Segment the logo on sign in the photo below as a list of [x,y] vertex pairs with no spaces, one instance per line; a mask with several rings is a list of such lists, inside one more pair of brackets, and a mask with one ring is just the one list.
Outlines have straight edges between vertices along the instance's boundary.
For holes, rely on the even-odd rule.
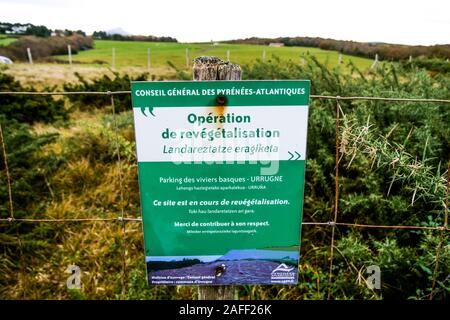
[[272,274],[278,272],[291,272],[294,268],[295,267],[288,268],[286,264],[282,263],[283,264],[280,264],[277,268],[272,271]]
[[295,280],[296,272],[292,271],[296,268],[294,267],[288,267],[286,264],[282,263],[274,269],[271,274],[271,282],[274,283],[291,283],[295,282]]

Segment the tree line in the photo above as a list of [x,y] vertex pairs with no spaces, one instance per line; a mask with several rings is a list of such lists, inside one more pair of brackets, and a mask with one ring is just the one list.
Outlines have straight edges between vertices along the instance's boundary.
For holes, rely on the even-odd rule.
[[268,38],[262,38],[253,37],[249,38],[226,41],[226,43],[248,44],[267,45],[271,43],[282,43],[286,46],[297,46],[318,48],[326,50],[334,50],[346,54],[369,58],[374,58],[377,53],[380,59],[397,61],[402,60],[409,59],[409,57],[419,57],[450,59],[450,44],[423,46],[419,45],[415,46],[382,43],[376,42],[362,42],[327,39],[316,37],[290,37]]
[[52,30],[43,25],[34,25],[30,23],[26,23],[24,24],[20,23],[16,23],[0,22],[0,34],[21,35],[25,35],[41,37],[49,37],[53,35],[60,36],[71,36],[75,34],[80,34],[78,35],[86,36],[85,32],[81,30],[77,30],[75,31],[66,29],[64,30],[58,29]]
[[102,40],[106,40],[129,41],[136,41],[159,42],[178,42],[176,38],[169,37],[167,36],[161,36],[161,37],[149,35],[148,36],[140,35],[128,35],[114,34],[110,34],[104,31],[94,31],[93,35],[91,36],[95,39]]
[[60,37],[51,37],[43,38],[35,36],[21,36],[17,41],[13,42],[6,46],[0,46],[0,55],[5,56],[15,61],[27,61],[27,48],[30,48],[32,53],[33,59],[51,59],[50,56],[57,55],[67,54],[68,47],[66,46],[71,45],[72,54],[76,54],[80,51],[93,48],[93,41],[91,37],[87,37],[76,33],[70,36]]

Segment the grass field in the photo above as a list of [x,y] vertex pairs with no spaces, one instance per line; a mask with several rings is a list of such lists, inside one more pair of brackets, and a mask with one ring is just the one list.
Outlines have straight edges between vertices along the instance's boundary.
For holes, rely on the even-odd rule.
[[[196,57],[205,55],[216,56],[223,59],[227,59],[227,50],[230,50],[230,60],[234,63],[243,64],[247,64],[251,63],[257,59],[262,59],[263,51],[266,50],[266,61],[275,55],[282,59],[292,59],[290,60],[301,62],[301,56],[308,54],[316,56],[318,60],[332,68],[338,64],[338,59],[339,53],[335,51],[328,51],[315,48],[295,47],[273,47],[257,45],[220,44],[214,45],[207,43],[168,43],[146,42],[120,41],[96,40],[94,49],[80,52],[72,57],[74,61],[95,65],[102,61],[107,65],[111,65],[112,59],[112,48],[115,48],[116,62],[116,68],[127,67],[147,67],[147,49],[150,48],[151,52],[151,64],[152,68],[161,68],[167,66],[167,61],[172,62],[176,66],[181,69],[187,68],[186,63],[186,48],[189,48],[189,59],[191,60]],[[368,59],[351,56],[343,55],[343,63],[345,64],[350,60],[363,71],[371,65],[372,61]],[[68,60],[67,56],[57,56],[64,60]]]
[[[39,61],[32,65],[25,63],[15,63],[3,68],[4,72],[12,75],[24,85],[31,85],[41,89],[47,86],[56,86],[60,88],[65,82],[78,82],[75,72],[88,79],[98,78],[104,75],[112,76],[112,48],[115,48],[116,60],[116,71],[133,76],[149,71],[152,76],[161,77],[175,77],[175,70],[169,66],[168,60],[178,68],[191,73],[192,61],[195,57],[207,55],[216,56],[223,59],[227,59],[227,50],[230,50],[230,61],[241,65],[250,64],[262,58],[264,50],[266,54],[266,62],[275,56],[283,60],[291,60],[295,62],[302,63],[301,57],[309,54],[315,57],[330,68],[338,66],[339,53],[335,51],[328,51],[315,48],[297,47],[273,47],[257,45],[220,44],[214,45],[207,43],[173,43],[151,42],[122,41],[96,40],[94,49],[83,51],[73,55],[74,65],[54,63],[39,63]],[[347,62],[352,61],[360,70],[365,71],[371,66],[373,60],[352,56],[342,55],[343,71]],[[0,45],[5,45],[16,40],[0,34]],[[147,48],[151,49],[151,70],[147,68]],[[190,67],[186,66],[186,48],[189,48],[189,55]],[[60,60],[68,61],[68,55],[55,56]]]
[[0,35],[0,46],[5,46],[17,40],[16,38],[12,38],[5,35]]

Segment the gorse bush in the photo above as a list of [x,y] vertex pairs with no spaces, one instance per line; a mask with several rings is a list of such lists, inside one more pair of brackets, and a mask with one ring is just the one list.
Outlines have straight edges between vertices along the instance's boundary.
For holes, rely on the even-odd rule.
[[[15,218],[40,218],[44,215],[46,204],[52,197],[52,189],[48,186],[48,181],[62,164],[63,160],[54,153],[42,151],[49,145],[55,142],[59,135],[55,133],[47,134],[35,134],[27,124],[21,124],[15,120],[7,119],[0,113],[0,124],[2,128],[4,140],[2,142],[8,155],[7,160],[10,178],[10,185],[13,192],[13,211],[11,213],[5,162],[2,151],[0,158],[0,218],[8,218],[13,213]],[[49,247],[48,239],[54,239],[56,230],[45,225],[13,223],[12,225],[0,224],[0,241],[2,249],[0,253],[0,271],[4,274],[0,278],[0,297],[5,289],[15,284],[17,280],[15,276],[24,265],[19,258],[26,256],[36,258],[35,252],[45,252]]]
[[450,63],[448,60],[438,59],[437,58],[431,59],[420,58],[414,60],[410,62],[404,62],[406,68],[407,67],[413,68],[416,67],[425,68],[428,70],[438,73],[450,73]]
[[67,156],[75,158],[80,157],[84,158],[92,162],[111,163],[117,161],[117,156],[120,152],[121,157],[131,163],[135,160],[135,149],[134,141],[130,141],[125,138],[125,135],[117,135],[112,126],[108,123],[107,127],[99,126],[86,125],[84,131],[76,133],[77,134],[65,140],[65,147]]
[[[382,225],[429,225],[442,226],[444,219],[444,204],[450,148],[450,105],[435,103],[364,101],[339,101],[341,122],[340,129],[340,195],[338,221]],[[440,240],[438,231],[416,232],[400,230],[355,230],[339,229],[332,292],[342,290],[346,298],[427,298],[431,291],[433,272],[436,256],[436,245]],[[248,79],[311,79],[313,94],[349,96],[373,96],[450,99],[450,79],[442,74],[431,77],[422,69],[385,64],[371,74],[363,74],[350,65],[349,72],[342,72],[338,68],[331,70],[322,65],[313,57],[307,58],[304,66],[274,57],[267,63],[258,63],[244,67],[244,77]],[[309,119],[307,164],[304,212],[304,221],[330,221],[333,210],[334,189],[336,101],[312,100]],[[329,247],[323,232],[312,231],[304,227],[302,245],[303,261],[323,261],[315,266],[324,273],[327,269],[327,261],[323,255]],[[441,298],[449,297],[449,285],[442,282],[450,272],[450,267],[445,257],[449,255],[449,236],[442,238],[443,248],[437,273],[438,282],[434,294]],[[364,283],[355,286],[355,278],[360,282],[367,266],[373,264],[380,265],[384,285],[381,294],[364,288]],[[430,241],[436,242],[434,247],[429,245]]]
[[[25,124],[21,124],[14,120],[6,120],[4,116],[0,115],[0,124],[3,130],[4,144],[8,155],[7,159],[14,193],[14,209],[16,217],[24,217],[29,214],[28,209],[32,210],[39,208],[38,203],[42,200],[47,198],[50,194],[46,181],[61,163],[61,159],[57,155],[50,153],[46,153],[42,150],[45,146],[54,142],[58,138],[58,133],[45,134],[39,135],[34,133],[29,126]],[[2,217],[5,217],[9,211],[9,203],[7,189],[7,185],[5,170],[5,163],[2,155],[0,166],[0,213]]]
[[[32,124],[35,122],[45,122],[45,123],[68,119],[68,112],[64,106],[64,101],[60,99],[56,100],[51,96],[47,96],[9,95],[0,95],[0,115],[3,115],[6,119],[15,120]],[[35,92],[35,88],[24,87],[11,76],[0,72],[0,91],[30,91]],[[44,88],[50,92],[54,89],[52,88]]]
[[[106,75],[90,82],[85,79],[79,74],[75,73],[80,83],[72,84],[68,84],[64,85],[64,90],[72,92],[77,91],[98,91],[102,92],[113,91],[127,91],[131,90],[130,83],[132,81],[142,81],[147,80],[147,74],[143,74],[135,77],[131,77],[127,75],[122,76],[118,73],[114,72],[114,77],[112,78]],[[111,97],[106,95],[71,95],[67,97],[74,106],[84,110],[89,107],[93,107],[102,108],[107,106],[111,106]],[[120,112],[128,110],[131,110],[131,95],[116,95],[114,98],[116,112]]]

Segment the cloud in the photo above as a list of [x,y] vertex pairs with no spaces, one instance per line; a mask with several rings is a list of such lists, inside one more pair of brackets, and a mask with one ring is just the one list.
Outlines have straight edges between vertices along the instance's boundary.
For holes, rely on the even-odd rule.
[[1,0],[1,3],[4,4],[25,5],[31,6],[46,7],[66,7],[73,6],[75,2],[71,1],[67,1],[49,0]]

